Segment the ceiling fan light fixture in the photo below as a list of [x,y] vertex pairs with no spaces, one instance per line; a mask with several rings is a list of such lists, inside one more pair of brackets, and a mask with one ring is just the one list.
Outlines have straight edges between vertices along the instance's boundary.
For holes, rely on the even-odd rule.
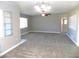
[[43,13],[40,15],[44,16],[48,16],[52,14],[48,13]]
[[37,4],[33,7],[35,8],[37,12],[41,13],[42,17],[43,16],[47,15],[50,11],[52,7],[50,5],[43,2],[41,4]]
[[40,15],[45,16],[44,12],[43,14]]

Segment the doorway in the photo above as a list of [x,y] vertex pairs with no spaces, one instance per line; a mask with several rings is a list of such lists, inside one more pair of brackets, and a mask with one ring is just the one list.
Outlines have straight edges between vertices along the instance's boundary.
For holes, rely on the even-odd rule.
[[61,20],[61,31],[62,33],[66,33],[68,29],[68,22],[67,17],[62,17]]

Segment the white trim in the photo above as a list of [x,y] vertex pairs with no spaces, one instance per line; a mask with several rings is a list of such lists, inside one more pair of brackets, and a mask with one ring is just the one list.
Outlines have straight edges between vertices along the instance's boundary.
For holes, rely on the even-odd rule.
[[1,53],[0,52],[0,57],[4,55],[12,50],[20,45],[26,41],[25,39],[22,39],[22,41],[13,46],[5,51]]
[[72,41],[76,46],[79,46],[79,44],[72,39],[68,34],[67,32],[66,34]]
[[23,35],[28,34],[30,31],[26,32],[25,32],[20,35]]
[[29,31],[32,32],[37,32],[48,33],[60,33],[62,32],[58,32],[48,31]]

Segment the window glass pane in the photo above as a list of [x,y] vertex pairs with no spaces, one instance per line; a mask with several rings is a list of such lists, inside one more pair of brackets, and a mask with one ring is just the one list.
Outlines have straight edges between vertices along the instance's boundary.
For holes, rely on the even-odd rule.
[[5,23],[11,23],[11,19],[9,18],[5,18]]
[[10,29],[11,29],[11,24],[5,24],[5,30]]
[[12,31],[11,33],[12,30],[6,30],[5,35],[8,35],[6,36],[11,35]]
[[9,12],[5,12],[4,15],[4,17],[11,17],[11,16]]
[[23,24],[19,27],[22,28],[26,28],[25,24]]
[[67,24],[67,20],[64,20],[64,24]]
[[28,19],[26,18],[20,18],[20,28],[27,28],[28,26]]

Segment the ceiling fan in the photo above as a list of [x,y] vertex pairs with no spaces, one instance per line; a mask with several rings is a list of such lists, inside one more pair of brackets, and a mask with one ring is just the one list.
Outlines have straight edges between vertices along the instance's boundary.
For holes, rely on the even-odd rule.
[[48,16],[52,14],[49,13],[52,7],[50,7],[52,6],[47,3],[43,2],[39,3],[41,4],[36,4],[34,7],[36,10],[37,11],[43,16]]
[[50,13],[42,13],[41,15],[44,16],[48,16],[52,14]]

